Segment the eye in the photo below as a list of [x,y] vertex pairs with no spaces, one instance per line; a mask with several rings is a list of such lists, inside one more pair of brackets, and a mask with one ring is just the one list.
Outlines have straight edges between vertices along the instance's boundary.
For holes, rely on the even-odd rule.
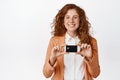
[[64,18],[68,19],[71,17],[67,16]]
[[78,16],[74,16],[74,19],[78,19]]

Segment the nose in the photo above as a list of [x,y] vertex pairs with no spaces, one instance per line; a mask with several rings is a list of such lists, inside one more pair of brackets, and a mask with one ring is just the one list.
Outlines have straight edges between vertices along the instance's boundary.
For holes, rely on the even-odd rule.
[[71,22],[74,22],[74,19],[72,18],[71,17],[69,21]]

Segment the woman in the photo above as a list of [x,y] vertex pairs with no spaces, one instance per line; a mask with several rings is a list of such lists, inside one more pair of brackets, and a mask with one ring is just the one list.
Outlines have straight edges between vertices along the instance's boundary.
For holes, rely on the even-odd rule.
[[[97,43],[96,39],[92,37],[89,33],[90,24],[86,18],[86,16],[84,10],[78,6],[74,4],[66,4],[58,13],[55,18],[53,22],[53,36],[50,41],[48,46],[45,63],[43,69],[43,73],[46,78],[48,78],[52,76],[52,80],[92,80],[98,76],[100,72],[100,68],[98,58],[98,52]],[[80,50],[76,52],[66,52],[64,48],[67,45],[75,45],[79,46]]]

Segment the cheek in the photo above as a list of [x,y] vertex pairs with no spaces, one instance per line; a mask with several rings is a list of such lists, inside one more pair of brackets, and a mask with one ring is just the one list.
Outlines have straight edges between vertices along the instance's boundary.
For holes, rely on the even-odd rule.
[[66,24],[66,20],[64,20],[64,27]]
[[79,24],[79,20],[76,20],[76,23]]
[[66,29],[67,27],[67,21],[64,21],[64,25]]
[[67,30],[68,28],[68,26],[66,24],[64,25]]
[[76,21],[78,28],[79,26],[79,21]]

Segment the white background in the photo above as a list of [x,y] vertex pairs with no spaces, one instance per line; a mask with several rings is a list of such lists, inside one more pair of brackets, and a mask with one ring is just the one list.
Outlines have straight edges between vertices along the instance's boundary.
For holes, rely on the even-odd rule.
[[120,1],[118,0],[0,0],[0,80],[49,80],[44,77],[42,73],[42,69],[44,62],[46,51],[47,46],[50,38],[51,36],[51,24],[53,19],[57,13],[59,9],[60,9],[67,3],[74,3],[78,5],[83,8],[86,12],[87,17],[88,17],[91,24],[92,25],[93,35],[97,40],[98,41],[99,53],[99,58],[101,70],[101,71],[100,75],[94,80],[120,80],[119,73],[120,75],[120,61],[119,63],[120,57],[120,31],[119,33],[120,28],[120,4],[119,6]]

